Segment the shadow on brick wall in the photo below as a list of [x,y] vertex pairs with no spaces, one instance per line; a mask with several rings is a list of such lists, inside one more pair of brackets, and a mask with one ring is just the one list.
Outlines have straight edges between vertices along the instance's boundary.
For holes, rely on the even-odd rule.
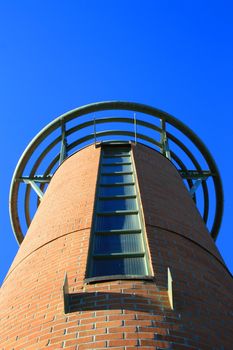
[[148,312],[149,313],[157,311],[162,311],[169,308],[169,304],[168,299],[165,295],[153,297],[154,296],[143,296],[135,294],[120,293],[102,292],[91,292],[87,293],[85,292],[83,293],[75,293],[66,295],[65,309],[65,313],[70,313],[78,311],[84,311],[91,310],[89,311],[102,310],[107,310],[120,309],[140,311]]

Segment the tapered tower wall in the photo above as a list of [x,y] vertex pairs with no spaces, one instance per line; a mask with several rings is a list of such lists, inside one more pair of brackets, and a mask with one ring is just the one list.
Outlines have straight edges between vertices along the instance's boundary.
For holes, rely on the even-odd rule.
[[173,291],[175,310],[175,314],[179,313],[181,325],[179,329],[168,331],[176,337],[173,344],[180,342],[181,338],[189,334],[183,346],[177,344],[170,348],[185,349],[188,345],[199,349],[232,349],[232,336],[231,331],[233,324],[231,311],[233,304],[233,281],[214,242],[209,233],[190,195],[184,185],[180,176],[174,167],[165,157],[149,148],[141,145],[135,148],[134,155],[141,196],[143,205],[148,238],[155,276],[156,285],[166,287],[166,270],[169,265],[173,278]]
[[[89,146],[66,159],[57,170],[52,179],[24,240],[3,284],[0,297],[1,304],[0,339],[1,349],[80,349],[102,349],[111,348],[120,350],[141,349],[232,349],[232,317],[230,313],[232,302],[232,280],[221,257],[176,169],[169,160],[150,148],[137,144],[132,149],[144,216],[149,253],[154,275],[150,280],[115,280],[85,284],[85,277],[99,163],[101,149]],[[173,280],[173,310],[169,300],[167,290],[167,270],[169,266]],[[68,278],[69,312],[64,312],[64,294],[62,289],[65,272]]]

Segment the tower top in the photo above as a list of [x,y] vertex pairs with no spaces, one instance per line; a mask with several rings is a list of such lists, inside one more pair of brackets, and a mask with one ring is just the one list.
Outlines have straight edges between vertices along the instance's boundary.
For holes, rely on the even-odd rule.
[[133,102],[115,101],[108,101],[86,105],[70,111],[58,117],[39,132],[26,148],[17,165],[13,176],[10,191],[10,215],[13,231],[19,244],[23,241],[24,236],[49,182],[55,171],[66,158],[82,148],[93,143],[97,144],[105,141],[124,141],[129,140],[134,143],[138,142],[150,147],[161,153],[173,163],[182,177],[206,224],[214,241],[217,237],[222,218],[223,208],[223,193],[221,179],[215,162],[205,145],[193,131],[179,120],[167,113],[153,107]]

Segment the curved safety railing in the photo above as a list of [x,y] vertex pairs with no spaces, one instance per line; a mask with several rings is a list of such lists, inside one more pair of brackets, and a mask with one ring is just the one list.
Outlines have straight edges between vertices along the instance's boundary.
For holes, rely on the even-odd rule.
[[73,153],[90,144],[112,140],[128,140],[144,144],[160,152],[176,166],[200,212],[213,238],[216,239],[220,227],[223,209],[223,191],[220,176],[216,164],[207,148],[194,132],[180,121],[165,112],[149,106],[131,102],[111,101],[90,104],[70,111],[57,118],[45,127],[42,131],[38,133],[25,150],[18,163],[13,176],[10,192],[10,214],[13,231],[19,244],[23,241],[24,236],[49,182],[54,172],[65,159]]

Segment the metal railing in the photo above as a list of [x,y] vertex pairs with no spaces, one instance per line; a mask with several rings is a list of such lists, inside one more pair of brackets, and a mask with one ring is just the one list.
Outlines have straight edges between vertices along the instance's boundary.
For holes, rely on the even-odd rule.
[[[87,145],[107,140],[130,140],[135,143],[142,143],[160,152],[174,164],[187,186],[214,240],[217,238],[221,222],[223,210],[223,193],[220,175],[216,164],[207,148],[194,132],[180,121],[167,113],[152,107],[138,103],[115,101],[90,104],[70,111],[57,118],[45,127],[42,131],[38,133],[25,150],[18,163],[13,176],[10,191],[10,215],[13,231],[19,244],[23,241],[24,235],[23,231],[27,231],[37,207],[54,172],[66,158]],[[113,111],[116,116],[112,116]],[[202,194],[198,195],[201,190]]]

